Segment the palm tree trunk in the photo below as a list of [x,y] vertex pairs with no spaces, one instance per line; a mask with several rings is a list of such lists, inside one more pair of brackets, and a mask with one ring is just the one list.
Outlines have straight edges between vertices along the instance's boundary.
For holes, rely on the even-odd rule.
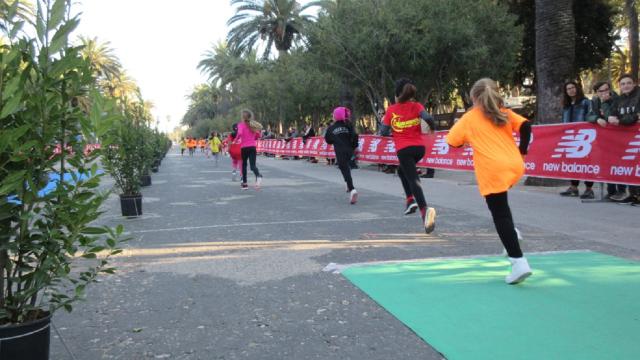
[[575,21],[572,9],[573,0],[536,0],[535,4],[536,54],[537,104],[537,115],[536,119],[538,123],[555,123],[560,121],[562,114],[561,100],[563,95],[563,83],[575,74]]
[[638,81],[638,75],[640,63],[639,54],[639,46],[638,31],[639,33],[638,14],[636,8],[636,0],[625,0],[625,11],[629,21],[629,26],[628,30],[629,34],[629,44],[631,63],[631,74],[634,80]]

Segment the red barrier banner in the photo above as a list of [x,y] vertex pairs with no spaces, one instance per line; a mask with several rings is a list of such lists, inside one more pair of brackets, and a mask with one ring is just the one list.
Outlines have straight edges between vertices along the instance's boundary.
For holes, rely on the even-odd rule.
[[[587,123],[574,123],[534,126],[529,152],[525,159],[526,175],[531,176],[561,179],[568,179],[640,185],[640,126],[624,127],[609,126],[605,128]],[[423,137],[427,153],[418,166],[422,167],[464,171],[473,171],[473,151],[471,147],[453,148],[446,143],[447,131],[440,131]],[[262,140],[258,142],[258,152],[289,156],[312,157],[335,157],[333,147],[329,145],[320,137],[313,137],[304,142],[300,137],[288,141],[280,140]],[[397,164],[396,150],[392,138],[369,135],[361,135],[357,152],[359,161],[386,164]],[[519,143],[519,137],[514,133],[515,140]]]

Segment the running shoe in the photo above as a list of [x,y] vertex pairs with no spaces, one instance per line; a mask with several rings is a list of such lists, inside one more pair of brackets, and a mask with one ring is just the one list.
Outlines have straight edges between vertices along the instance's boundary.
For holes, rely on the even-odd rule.
[[579,191],[577,188],[573,188],[571,187],[569,188],[563,192],[562,191],[559,195],[561,196],[570,197],[578,197],[579,195]]
[[404,212],[404,215],[407,215],[415,213],[418,209],[418,204],[417,204],[414,199],[413,201],[409,202],[406,204],[406,208]]
[[248,190],[248,184],[246,183],[241,183],[241,189],[244,190]]
[[634,202],[635,198],[636,197],[632,195],[628,195],[630,196],[627,196],[623,199],[617,202],[621,204],[632,204]]
[[352,205],[356,204],[358,198],[358,194],[356,190],[357,189],[352,189],[350,193],[350,204]]
[[232,182],[238,181],[237,180],[237,171],[234,169],[232,172]]
[[582,195],[580,195],[580,199],[595,199],[595,195],[592,189],[588,189],[584,191]]
[[505,282],[508,284],[515,284],[519,283],[523,281],[532,274],[532,272],[527,260],[523,257],[519,258],[508,258],[511,263],[511,273],[505,277]]
[[428,207],[426,213],[426,215],[424,219],[424,225],[425,231],[428,235],[429,234],[433,232],[435,228],[436,215],[436,211],[433,207]]
[[255,186],[256,188],[260,188],[262,181],[263,177],[262,176],[258,176],[257,178],[256,176],[256,181]]
[[627,199],[628,197],[626,191],[622,192],[619,192],[611,196],[609,199],[614,202],[621,202]]

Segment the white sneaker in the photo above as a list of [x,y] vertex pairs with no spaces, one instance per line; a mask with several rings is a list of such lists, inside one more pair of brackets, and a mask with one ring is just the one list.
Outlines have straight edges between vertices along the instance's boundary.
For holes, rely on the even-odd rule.
[[350,193],[350,204],[354,205],[355,204],[356,204],[358,198],[358,194],[356,190],[357,189],[352,189]]
[[511,263],[511,273],[505,277],[505,282],[508,284],[515,284],[519,283],[523,281],[532,274],[531,269],[526,258],[522,257],[523,258],[508,258]]
[[232,172],[232,180],[233,182],[237,181],[237,171],[234,169]]
[[[521,232],[520,233],[519,229],[515,228],[515,229],[520,247],[522,247],[524,241]],[[502,256],[507,257],[508,257],[508,255],[507,250],[503,248],[502,255]]]
[[260,176],[256,178],[256,182],[255,185],[258,189],[261,186],[262,180],[263,179],[262,176]]
[[425,231],[428,235],[429,234],[434,231],[435,227],[436,215],[436,211],[433,207],[428,207],[426,213],[426,215],[424,221],[424,225]]

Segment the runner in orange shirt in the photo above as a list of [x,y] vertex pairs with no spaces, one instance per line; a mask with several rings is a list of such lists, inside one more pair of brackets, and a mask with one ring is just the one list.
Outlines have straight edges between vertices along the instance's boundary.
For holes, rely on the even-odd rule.
[[[523,175],[525,170],[524,162],[531,136],[531,126],[529,121],[523,117],[504,107],[504,102],[493,79],[486,78],[477,81],[470,92],[474,106],[452,127],[446,139],[450,146],[459,147],[468,144],[472,147],[475,172],[480,192],[485,198],[499,236],[508,254],[512,267],[511,273],[504,280],[509,284],[515,284],[525,280],[532,273],[528,263],[521,250],[508,201],[507,192]],[[512,134],[516,131],[520,133],[520,145],[517,146]]]
[[198,146],[200,149],[203,154],[205,152],[206,144],[206,140],[202,138],[201,137],[198,141]]
[[192,156],[194,155],[196,147],[197,144],[195,139],[192,137],[190,137],[188,141],[189,155]]

